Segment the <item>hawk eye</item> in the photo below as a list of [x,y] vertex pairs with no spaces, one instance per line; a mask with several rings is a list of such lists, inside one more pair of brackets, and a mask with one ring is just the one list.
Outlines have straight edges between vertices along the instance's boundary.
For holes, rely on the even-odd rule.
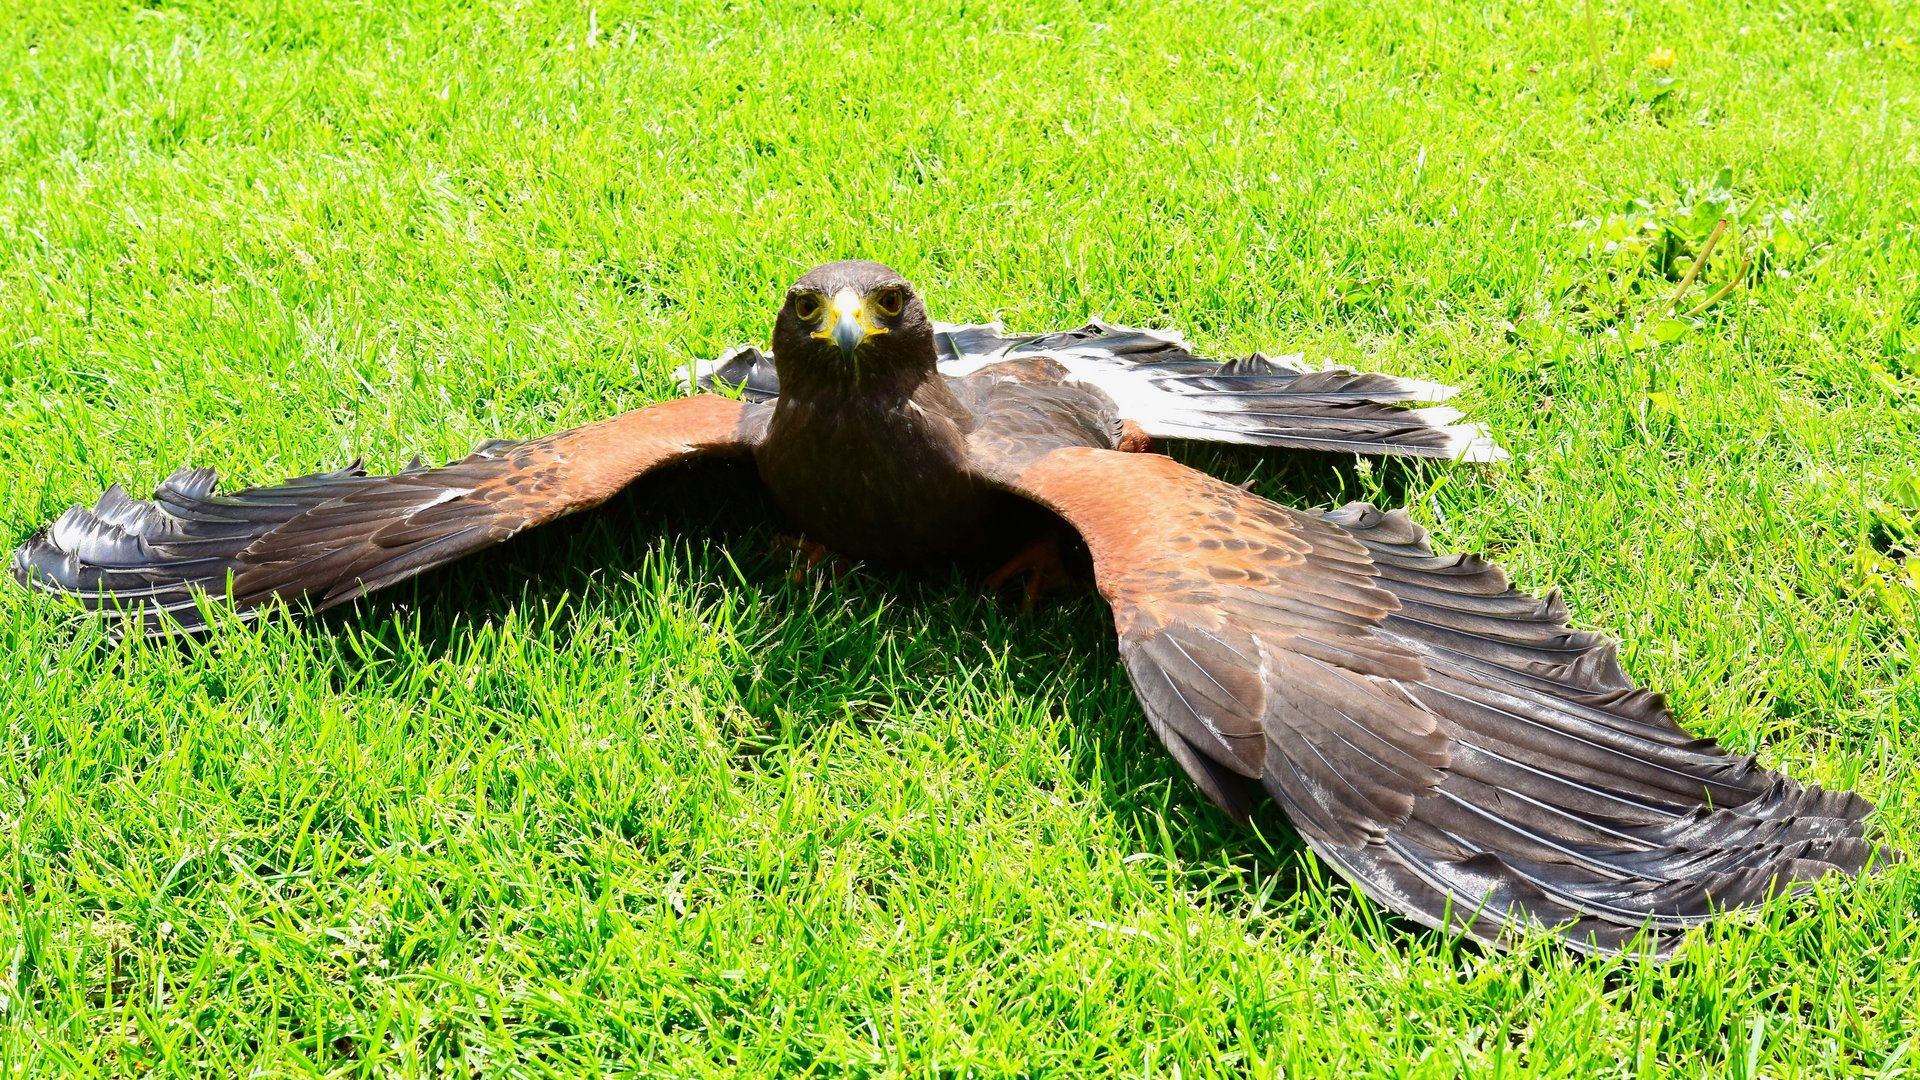
[[803,322],[813,322],[820,314],[822,305],[819,297],[812,294],[802,294],[795,299],[794,306],[796,316]]
[[898,287],[889,287],[878,291],[874,297],[875,306],[884,314],[889,317],[898,316],[904,308],[904,291]]

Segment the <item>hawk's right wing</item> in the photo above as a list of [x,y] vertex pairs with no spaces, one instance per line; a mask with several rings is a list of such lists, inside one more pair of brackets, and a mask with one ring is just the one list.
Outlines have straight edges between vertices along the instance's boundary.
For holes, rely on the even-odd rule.
[[648,471],[698,455],[749,453],[764,428],[764,409],[714,395],[669,401],[537,440],[488,442],[464,459],[436,468],[412,467],[393,475],[369,475],[358,464],[227,494],[217,494],[212,469],[180,469],[161,483],[151,501],[133,501],[116,483],[90,509],[77,505],[15,550],[14,577],[30,589],[78,597],[89,609],[125,611],[129,627],[148,634],[205,629],[199,598],[230,599],[239,612],[255,611],[277,599],[324,610],[512,537],[523,530],[599,504]]

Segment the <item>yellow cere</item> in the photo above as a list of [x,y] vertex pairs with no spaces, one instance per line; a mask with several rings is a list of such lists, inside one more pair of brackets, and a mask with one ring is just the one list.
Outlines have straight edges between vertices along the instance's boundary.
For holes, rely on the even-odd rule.
[[833,296],[831,306],[832,321],[836,323],[849,316],[866,326],[865,309],[858,294],[853,289],[842,289]]
[[819,328],[810,337],[821,340],[834,340],[836,328],[848,320],[859,327],[861,342],[888,332],[879,322],[873,295],[862,296],[853,289],[843,288],[834,294],[829,303],[827,317],[820,320]]

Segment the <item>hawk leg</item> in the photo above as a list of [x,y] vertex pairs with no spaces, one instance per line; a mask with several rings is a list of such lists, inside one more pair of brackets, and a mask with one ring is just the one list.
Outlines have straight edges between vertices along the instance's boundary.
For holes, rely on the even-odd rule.
[[[831,553],[824,545],[797,535],[782,534],[775,537],[775,548],[794,550],[800,553],[799,564],[791,572],[788,579],[796,585],[805,581]],[[852,571],[853,565],[845,559],[835,558],[829,570],[831,580],[837,582]]]
[[1038,537],[1026,544],[986,579],[987,589],[997,593],[1015,578],[1024,578],[1022,593],[1024,611],[1031,612],[1046,592],[1066,585],[1071,581],[1062,556],[1059,533],[1053,529],[1046,529]]

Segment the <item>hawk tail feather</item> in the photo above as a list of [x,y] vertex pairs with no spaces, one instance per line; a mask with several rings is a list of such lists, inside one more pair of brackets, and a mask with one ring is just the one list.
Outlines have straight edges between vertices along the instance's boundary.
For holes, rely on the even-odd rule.
[[1170,332],[1111,325],[1096,320],[1077,330],[1037,336],[1006,336],[994,325],[942,328],[943,372],[957,376],[994,361],[1044,355],[1063,365],[1070,379],[1097,387],[1114,400],[1122,414],[1152,437],[1382,456],[1409,456],[1495,463],[1507,456],[1480,424],[1463,423],[1460,411],[1440,404],[1457,392],[1455,388],[1427,381],[1337,368],[1314,370],[1297,355],[1270,357],[1260,354],[1223,363],[1195,355],[1183,340]]
[[[1508,456],[1479,424],[1461,422],[1462,413],[1442,404],[1456,388],[1421,380],[1336,368],[1313,371],[1296,356],[1268,357],[1260,354],[1224,363],[1196,356],[1176,334],[1094,322],[1076,330],[1040,335],[1008,335],[996,324],[935,324],[940,372],[956,379],[1002,361],[1045,358],[1061,365],[1067,380],[1096,387],[1113,400],[1121,413],[1151,437],[1380,456],[1405,456],[1497,463]],[[682,368],[681,383],[709,390],[733,391],[751,403],[772,400],[780,391],[772,356],[749,347]]]

